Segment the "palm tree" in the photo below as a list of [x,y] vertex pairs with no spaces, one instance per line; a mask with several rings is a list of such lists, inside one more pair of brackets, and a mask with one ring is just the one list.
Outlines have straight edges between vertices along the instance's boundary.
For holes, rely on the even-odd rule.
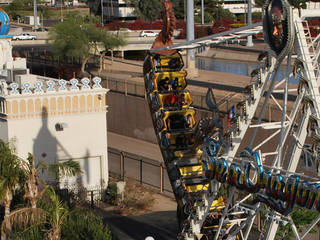
[[1,229],[3,233],[10,234],[11,229],[7,229],[4,227],[5,225],[14,226],[18,229],[24,229],[28,227],[37,225],[42,224],[47,224],[51,227],[46,231],[45,238],[48,240],[61,240],[61,231],[62,225],[65,219],[69,215],[69,210],[63,206],[63,204],[60,200],[53,187],[48,187],[46,190],[45,198],[40,208],[23,208],[15,210],[6,218],[2,224],[2,229]]
[[[16,169],[18,169],[26,176],[25,185],[24,183],[26,194],[23,196],[29,201],[30,207],[15,210],[10,215],[10,210],[2,223],[1,230],[1,235],[3,235],[2,239],[6,239],[6,234],[11,232],[11,226],[15,225],[21,228],[38,224],[43,223],[43,218],[51,219],[49,222],[52,227],[47,234],[47,239],[61,239],[55,237],[60,236],[62,222],[65,216],[65,211],[58,197],[51,186],[47,191],[49,196],[53,204],[53,208],[49,211],[45,212],[41,209],[37,207],[37,202],[42,196],[48,187],[46,183],[43,180],[43,189],[39,193],[38,185],[39,179],[38,175],[41,170],[47,168],[45,162],[40,162],[38,166],[35,168],[33,155],[29,152],[27,161],[21,160],[16,156]],[[82,172],[79,163],[69,159],[68,161],[60,163],[54,163],[49,166],[49,171],[54,173],[57,179],[64,176],[76,176]],[[7,191],[11,197],[9,207],[12,199],[12,188],[11,191]],[[8,172],[13,172],[16,170],[10,168]],[[1,145],[0,143],[0,159],[1,157]]]
[[40,162],[38,166],[36,168],[34,165],[34,158],[32,154],[28,152],[28,156],[27,161],[28,162],[22,161],[27,177],[27,179],[25,183],[25,193],[24,198],[27,199],[31,207],[32,208],[36,208],[36,204],[38,199],[42,196],[46,188],[46,184],[44,182],[43,186],[44,186],[42,191],[40,192],[39,193],[38,184],[38,180],[39,182],[38,176],[39,172],[43,169],[47,167],[46,166],[44,162]]
[[[40,192],[38,188],[39,184],[38,184],[40,180],[38,176],[39,172],[47,168],[46,163],[41,161],[36,168],[34,164],[34,157],[30,152],[28,155],[27,162],[23,161],[24,168],[26,172],[27,178],[25,185],[25,190],[26,192],[24,196],[30,204],[31,208],[37,208],[36,204],[38,199],[42,196],[47,187],[47,185],[43,180],[42,183],[43,188]],[[49,165],[49,172],[55,175],[57,182],[61,177],[65,177],[76,176],[82,172],[79,163],[72,160],[67,160],[69,161],[54,163]]]
[[48,230],[46,234],[46,238],[49,240],[60,240],[61,238],[61,231],[62,225],[65,219],[68,215],[69,214],[69,210],[63,206],[63,203],[62,203],[52,187],[51,187],[47,189],[48,197],[49,195],[50,201],[49,206],[47,210],[47,221],[50,225],[50,229]]
[[[13,196],[13,192],[18,186],[21,182],[23,178],[24,174],[23,169],[21,169],[20,161],[17,155],[14,154],[14,148],[10,143],[6,143],[0,139],[0,203],[3,204],[5,210],[4,217],[4,221],[10,214],[10,207]],[[1,239],[6,239],[6,235],[3,230],[1,234]],[[4,225],[4,228],[10,230],[10,225]]]

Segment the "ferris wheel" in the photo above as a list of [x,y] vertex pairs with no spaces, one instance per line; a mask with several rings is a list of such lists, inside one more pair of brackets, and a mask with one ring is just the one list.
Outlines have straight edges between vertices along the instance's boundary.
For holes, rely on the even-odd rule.
[[[218,109],[211,90],[207,92],[207,105],[213,111],[212,118],[203,119],[196,122],[190,94],[186,89],[186,76],[180,54],[172,50],[202,46],[217,42],[222,42],[236,36],[250,35],[247,29],[235,30],[224,37],[220,34],[219,39],[213,37],[178,45],[173,45],[151,50],[146,59],[144,68],[147,98],[159,143],[178,205],[177,213],[181,232],[178,239],[248,239],[252,238],[263,239],[275,239],[279,225],[290,225],[297,239],[303,239],[312,228],[319,221],[320,217],[315,218],[301,235],[298,231],[290,214],[296,205],[320,213],[320,187],[317,169],[318,163],[318,146],[320,142],[320,113],[319,74],[320,36],[312,36],[306,19],[311,16],[309,11],[298,12],[292,9],[286,0],[267,0],[263,7],[263,28],[265,39],[271,49],[259,55],[260,67],[251,72],[251,80],[246,89],[243,101],[230,108],[226,130],[218,119]],[[271,103],[277,107],[280,113],[276,120],[269,122],[263,121],[267,107]],[[312,172],[302,168],[307,156],[311,157]],[[279,80],[280,67],[285,66],[285,76]],[[253,227],[254,221],[262,223],[258,232]],[[162,53],[168,49],[171,54]],[[276,93],[282,97],[275,98]],[[292,80],[298,84],[291,84]]]

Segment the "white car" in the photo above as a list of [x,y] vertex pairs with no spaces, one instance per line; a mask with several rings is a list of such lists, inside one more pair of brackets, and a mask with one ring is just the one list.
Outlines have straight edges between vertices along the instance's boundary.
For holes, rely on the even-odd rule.
[[150,30],[144,30],[140,32],[140,37],[155,37],[159,34]]
[[13,36],[12,40],[35,40],[38,38],[34,35],[32,35],[28,33],[21,33],[18,35]]
[[119,32],[131,32],[133,31],[127,28],[121,28],[120,27]]

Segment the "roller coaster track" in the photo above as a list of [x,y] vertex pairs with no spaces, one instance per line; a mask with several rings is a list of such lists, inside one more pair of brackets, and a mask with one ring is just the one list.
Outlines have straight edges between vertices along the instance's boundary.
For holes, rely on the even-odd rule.
[[216,45],[221,43],[230,42],[233,40],[237,39],[241,39],[251,35],[256,35],[263,32],[262,24],[263,23],[259,22],[258,23],[231,30],[219,33],[189,41],[184,42],[172,45],[170,45],[154,49],[150,49],[150,53],[152,53],[167,50],[182,50],[186,49],[206,47],[212,45]]
[[[181,55],[173,50],[207,46],[213,43],[228,41],[238,33],[246,36],[257,33],[252,31],[243,32],[244,28],[223,34],[215,35],[202,39],[198,39],[191,42],[151,49],[144,63],[144,70],[146,94],[156,134],[167,169],[169,178],[178,204],[177,215],[181,232],[177,238],[190,240],[199,239],[247,239],[251,230],[253,222],[258,213],[268,206],[262,237],[266,239],[274,239],[279,224],[289,222],[297,238],[300,237],[291,218],[287,216],[294,206],[297,190],[293,191],[292,181],[297,183],[293,186],[303,194],[307,191],[299,182],[300,177],[314,182],[314,179],[295,173],[307,134],[312,135],[313,144],[317,146],[320,142],[320,117],[318,75],[319,77],[319,37],[312,39],[306,22],[301,20],[299,16],[295,15],[294,27],[296,34],[296,43],[294,50],[297,56],[294,72],[295,77],[299,79],[298,94],[290,113],[287,114],[288,84],[289,70],[291,62],[291,50],[287,59],[288,77],[276,84],[276,76],[281,62],[267,54],[259,69],[252,71],[250,84],[245,88],[246,92],[244,99],[230,110],[229,125],[225,132],[219,120],[219,112],[211,88],[207,94],[207,105],[212,111],[212,117],[196,121],[190,93],[186,89],[187,83]],[[273,100],[282,111],[281,122],[260,123],[269,99]],[[295,192],[290,201],[284,199],[278,193],[271,193],[279,186],[288,185],[289,193]],[[274,151],[262,153],[261,147],[280,134],[280,139]],[[236,157],[239,152],[239,148],[249,127],[254,129],[246,150]],[[255,139],[258,129],[272,130],[271,134],[254,147]],[[236,188],[250,193],[231,207],[232,201]],[[221,184],[226,182],[232,186],[226,199],[221,197]],[[250,168],[256,169],[258,174],[253,177],[258,179],[254,185],[250,179]],[[264,100],[257,121],[253,122],[254,115],[261,100]],[[253,204],[246,204],[248,199],[257,191],[259,196]],[[283,93],[282,106],[274,97],[275,91]],[[298,205],[319,211],[313,204],[314,200],[307,205],[297,201]],[[272,162],[268,172],[263,169],[262,162]],[[271,198],[286,203],[285,209],[282,204],[275,204]],[[317,184],[308,184],[313,189],[319,189]],[[291,147],[289,153],[283,150],[285,146]],[[276,89],[283,84],[284,90]],[[311,225],[315,224],[320,218],[317,218]],[[267,178],[271,185],[265,184]],[[320,199],[320,193],[316,199]]]

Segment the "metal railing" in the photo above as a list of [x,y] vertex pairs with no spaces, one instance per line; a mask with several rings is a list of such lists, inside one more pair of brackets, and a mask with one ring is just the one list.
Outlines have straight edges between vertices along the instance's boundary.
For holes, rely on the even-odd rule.
[[166,195],[172,196],[172,190],[165,166],[161,158],[159,161],[150,159],[145,157],[122,151],[109,147],[108,149],[109,171],[110,173],[119,175],[121,179],[128,177],[133,179],[145,185],[153,188]]
[[[130,80],[124,80],[119,78],[109,77],[107,78],[103,78],[105,84],[104,86],[108,88],[112,92],[120,93],[126,95],[139,97],[146,98],[145,91],[144,83]],[[239,102],[239,98],[233,98],[238,94],[242,94],[240,93],[228,92],[226,96],[217,100],[218,107],[221,112],[225,114],[229,112],[231,106],[236,106]],[[192,107],[203,110],[209,110],[206,104],[206,91],[202,92],[192,90],[191,93],[193,102]],[[280,121],[281,117],[281,110],[276,106],[272,104],[269,104],[267,112],[266,110],[263,119],[265,121]],[[258,105],[258,112],[260,108]]]

